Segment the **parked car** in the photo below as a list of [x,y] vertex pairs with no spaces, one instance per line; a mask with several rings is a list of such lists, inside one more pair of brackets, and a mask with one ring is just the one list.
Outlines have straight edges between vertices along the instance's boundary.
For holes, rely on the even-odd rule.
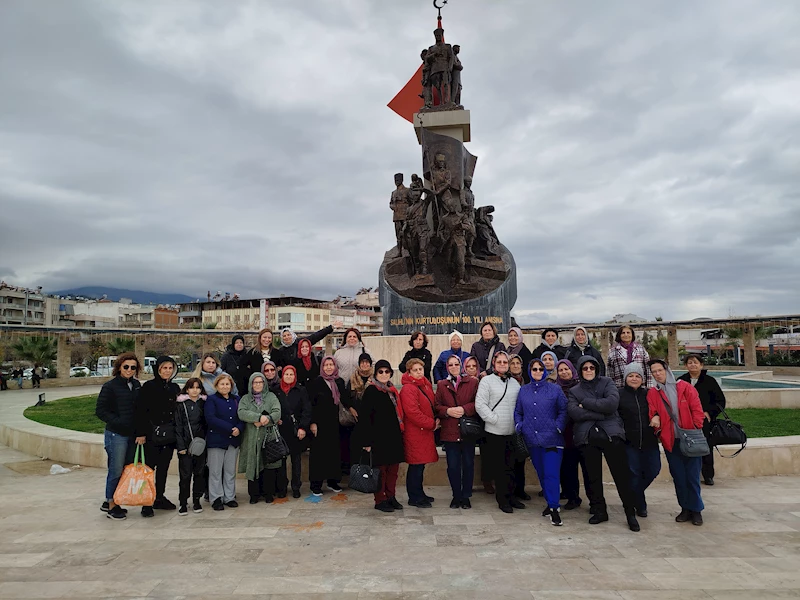
[[70,368],[69,377],[90,377],[90,368],[83,366],[76,366]]
[[[28,368],[23,371],[23,377],[26,379],[31,379],[32,377],[33,368]],[[47,377],[49,373],[49,369],[45,367],[40,368],[42,369],[43,377],[45,378]]]

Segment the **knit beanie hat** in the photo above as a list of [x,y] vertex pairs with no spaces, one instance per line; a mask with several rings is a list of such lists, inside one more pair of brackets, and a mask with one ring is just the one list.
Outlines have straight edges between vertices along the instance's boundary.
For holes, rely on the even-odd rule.
[[626,382],[629,374],[635,373],[639,375],[643,380],[645,377],[642,365],[636,362],[633,362],[625,366],[624,372],[624,376],[623,381]]

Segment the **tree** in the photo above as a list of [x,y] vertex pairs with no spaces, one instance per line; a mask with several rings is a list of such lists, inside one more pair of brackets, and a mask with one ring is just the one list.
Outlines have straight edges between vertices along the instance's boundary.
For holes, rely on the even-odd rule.
[[758,345],[763,340],[771,338],[775,333],[777,329],[776,327],[769,327],[759,326],[754,329],[754,334],[755,344]]
[[662,358],[666,359],[668,357],[669,345],[668,338],[663,335],[659,335],[649,342],[649,345],[645,346],[651,358]]
[[45,367],[49,367],[52,362],[57,356],[57,341],[53,339],[35,336],[31,336],[21,338],[11,346],[14,353],[18,359],[24,360]]
[[110,341],[107,346],[109,353],[112,355],[118,356],[126,352],[135,352],[135,340],[131,338],[117,337]]

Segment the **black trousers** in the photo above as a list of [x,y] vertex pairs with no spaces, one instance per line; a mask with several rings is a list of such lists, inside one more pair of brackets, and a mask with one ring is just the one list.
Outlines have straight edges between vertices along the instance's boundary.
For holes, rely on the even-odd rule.
[[287,462],[291,457],[291,489],[294,491],[299,491],[301,487],[301,453],[297,453],[283,459],[282,464],[278,471],[277,490],[278,494],[286,494],[288,491],[289,480],[287,476]]
[[169,466],[171,462],[175,448],[175,445],[167,445],[159,446],[155,445],[150,442],[146,442],[144,447],[145,457],[145,463],[155,471],[156,500],[165,496],[164,495]]
[[263,497],[266,499],[272,499],[275,494],[278,478],[279,469],[268,469],[264,468],[255,480],[248,480],[248,493],[251,498],[256,498]]
[[196,500],[202,497],[206,490],[206,483],[204,473],[206,465],[206,452],[199,456],[193,456],[187,452],[186,454],[178,454],[179,468],[179,502],[181,505],[186,504],[190,496],[190,487],[191,489],[191,497]]
[[516,460],[515,458],[513,466],[514,488],[514,493],[518,495],[523,494],[526,483],[525,476],[525,466],[526,460]]
[[601,448],[593,445],[585,445],[581,447],[589,478],[589,487],[587,491],[589,495],[590,505],[603,512],[607,512],[607,507],[603,492],[602,477],[602,461],[604,456],[626,513],[631,514],[635,512],[636,503],[635,496],[631,484],[631,476],[624,442],[618,438],[614,438],[613,442]]
[[496,500],[499,506],[508,506],[515,486],[514,469],[513,435],[497,435],[486,433],[487,442],[482,450],[486,450],[484,457],[488,465],[489,473],[494,480]]
[[488,461],[484,459],[486,443],[486,438],[482,438],[478,441],[479,451],[481,458],[481,482],[485,484],[492,482],[491,470],[489,466]]
[[591,494],[589,490],[589,478],[584,458],[578,448],[573,447],[564,449],[560,473],[561,485],[561,490],[566,499],[576,501],[580,500],[580,489],[578,473],[579,466],[582,471],[584,486],[587,498],[591,498]]

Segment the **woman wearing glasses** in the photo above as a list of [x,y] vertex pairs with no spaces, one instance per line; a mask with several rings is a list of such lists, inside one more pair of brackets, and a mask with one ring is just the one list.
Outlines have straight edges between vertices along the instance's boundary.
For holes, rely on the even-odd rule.
[[632,489],[625,445],[625,432],[622,420],[618,413],[619,399],[618,390],[610,378],[598,375],[599,363],[594,357],[586,355],[580,358],[578,365],[580,383],[569,389],[568,412],[574,423],[574,442],[583,455],[589,477],[590,513],[589,524],[598,524],[609,520],[607,506],[603,493],[602,474],[602,459],[605,458],[624,508],[629,528],[635,532],[641,530],[636,517],[635,496]]
[[131,462],[134,436],[134,411],[142,384],[135,378],[141,368],[140,362],[134,353],[128,352],[120,355],[115,362],[113,369],[113,379],[103,385],[97,399],[96,416],[106,424],[104,434],[104,445],[108,458],[108,469],[105,492],[105,500],[100,509],[107,513],[107,517],[116,520],[124,520],[128,512],[114,503],[113,496],[122,474],[125,465]]
[[388,361],[378,360],[375,366],[375,376],[364,392],[361,402],[361,410],[354,434],[362,442],[364,454],[371,453],[372,465],[380,468],[380,481],[378,490],[374,493],[375,509],[385,512],[392,512],[403,509],[403,505],[396,500],[396,484],[398,476],[399,464],[404,461],[403,433],[404,426],[399,405],[399,393],[390,380],[394,373]]

